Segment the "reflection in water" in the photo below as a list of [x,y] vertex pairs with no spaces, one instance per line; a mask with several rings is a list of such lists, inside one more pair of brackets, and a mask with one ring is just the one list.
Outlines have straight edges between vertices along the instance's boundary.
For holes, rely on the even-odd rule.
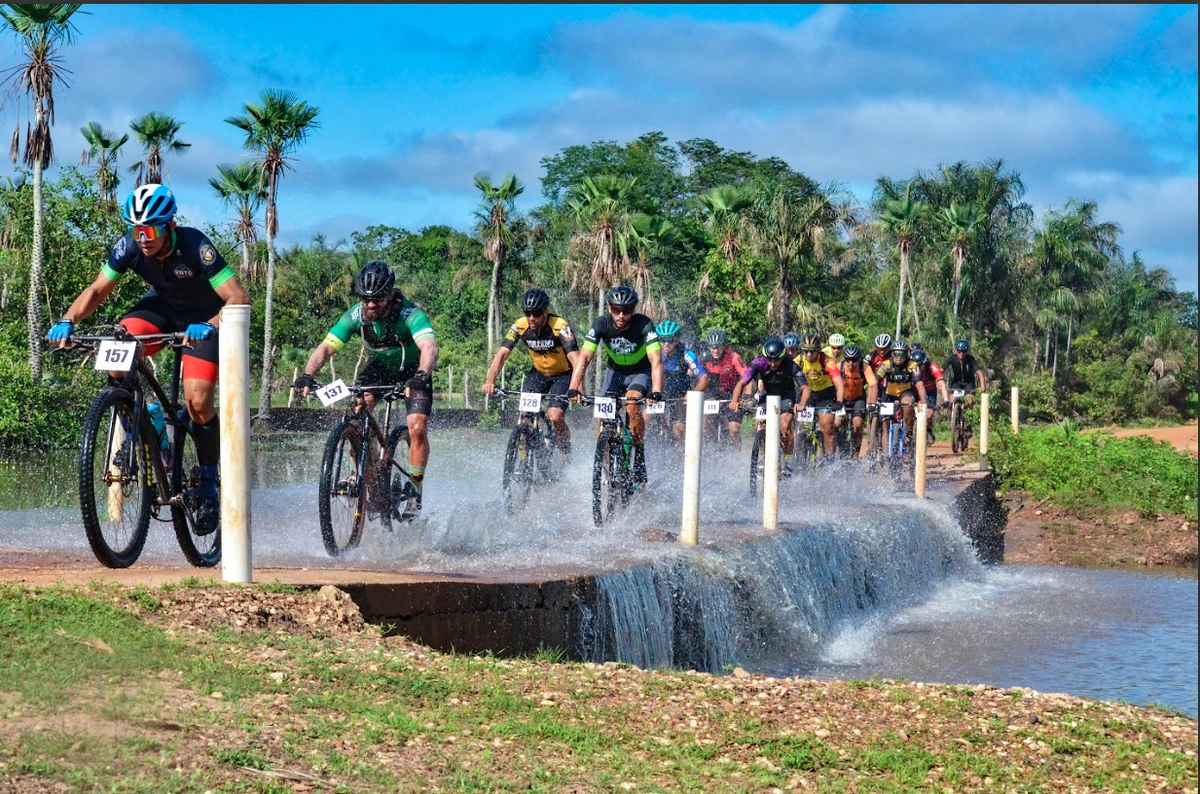
[[[908,679],[1017,686],[1139,703],[1160,702],[1196,717],[1196,580],[1118,571],[1057,568],[976,566],[946,579],[917,603],[896,603],[857,624],[842,625],[822,641],[817,660],[774,672],[842,678],[899,677]],[[516,516],[505,516],[498,485],[506,433],[442,429],[432,434],[433,452],[426,489],[426,514],[389,534],[369,525],[361,547],[339,560],[324,553],[317,520],[317,478],[325,434],[281,435],[252,445],[252,528],[254,565],[265,567],[352,568],[460,573],[501,578],[620,569],[632,562],[663,562],[682,554],[710,554],[647,539],[679,530],[681,456],[666,448],[649,447],[650,486],[614,524],[593,528],[590,515],[592,431],[583,423],[575,425],[575,453],[560,482],[541,490],[529,509]],[[65,450],[4,461],[0,468],[0,545],[12,548],[62,550],[92,561],[79,518],[75,485],[76,452]],[[780,521],[817,524],[860,536],[881,512],[942,510],[846,468],[783,483]],[[761,503],[748,493],[747,458],[707,451],[702,476],[702,544],[761,533]],[[152,525],[142,563],[177,565],[183,563],[169,521]]]

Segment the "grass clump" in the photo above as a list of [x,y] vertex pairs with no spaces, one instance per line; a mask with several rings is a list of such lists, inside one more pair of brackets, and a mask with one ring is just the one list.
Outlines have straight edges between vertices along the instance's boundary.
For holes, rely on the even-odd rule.
[[1117,437],[1105,432],[1081,433],[1071,424],[1042,428],[1025,427],[1015,436],[1002,423],[995,434],[989,460],[1001,488],[1027,490],[1039,498],[1054,497],[1055,501],[1066,506],[1118,508],[1134,508],[1146,516],[1167,511],[1193,518],[1197,516],[1198,471],[1195,460],[1163,441],[1144,436]]

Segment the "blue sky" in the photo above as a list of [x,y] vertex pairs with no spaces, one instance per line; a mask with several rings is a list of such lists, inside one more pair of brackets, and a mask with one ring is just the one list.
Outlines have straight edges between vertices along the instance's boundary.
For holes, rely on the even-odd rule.
[[[243,157],[241,132],[222,121],[268,88],[288,88],[319,108],[321,126],[300,150],[280,192],[281,242],[305,242],[320,231],[333,242],[370,223],[416,228],[438,222],[466,229],[477,202],[473,173],[516,173],[528,186],[519,208],[541,204],[539,160],[568,146],[602,140],[626,141],[658,129],[674,142],[704,136],[729,149],[780,157],[819,182],[838,181],[865,202],[878,175],[900,179],[950,163],[1002,158],[1021,175],[1036,211],[1076,198],[1097,200],[1101,218],[1123,226],[1122,247],[1173,273],[1181,290],[1197,289],[1197,6],[805,6],[793,5],[348,6],[294,5],[89,5],[76,17],[79,39],[61,52],[71,85],[56,92],[55,148],[61,163],[74,164],[85,145],[77,129],[90,120],[120,131],[136,116],[155,109],[186,121],[180,136],[193,148],[167,161],[168,179],[191,222],[199,226],[226,218],[206,183],[218,164]],[[12,36],[0,44],[0,69],[18,61]],[[0,112],[5,125],[26,118],[11,101]]]

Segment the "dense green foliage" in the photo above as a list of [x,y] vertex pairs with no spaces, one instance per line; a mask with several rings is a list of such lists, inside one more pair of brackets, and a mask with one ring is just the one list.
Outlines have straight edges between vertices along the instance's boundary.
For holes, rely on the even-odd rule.
[[989,453],[989,461],[1002,488],[1028,490],[1039,498],[1052,497],[1061,504],[1086,506],[1133,507],[1148,515],[1167,510],[1194,518],[1197,514],[1198,472],[1195,459],[1177,450],[1167,442],[1144,436],[1117,438],[1105,432],[1080,433],[1068,421],[1058,426],[1042,428],[1025,427],[1015,436],[1002,422],[993,437],[993,446]]
[[[657,320],[670,315],[692,339],[721,326],[744,354],[757,349],[764,335],[785,330],[840,331],[861,345],[896,326],[901,230],[909,243],[902,334],[922,341],[939,362],[957,337],[967,336],[999,391],[994,406],[1002,411],[1009,386],[1021,386],[1023,408],[1031,417],[1108,424],[1148,417],[1187,418],[1196,414],[1196,307],[1193,293],[1178,293],[1166,272],[1120,250],[1117,224],[1099,221],[1095,204],[1074,199],[1038,219],[1024,201],[1020,175],[1000,161],[945,166],[898,181],[882,176],[868,206],[856,206],[837,185],[818,185],[777,158],[731,151],[703,138],[671,144],[661,133],[649,133],[623,145],[609,140],[572,146],[542,159],[543,203],[508,217],[511,234],[497,282],[503,326],[514,317],[521,293],[535,284],[551,292],[554,308],[582,333],[595,313],[597,290],[619,280],[636,285],[644,298],[642,310]],[[485,320],[493,271],[480,230],[435,226],[408,231],[381,220],[343,240],[316,239],[278,252],[273,315],[277,405],[293,373],[353,299],[352,276],[363,263],[380,257],[396,266],[399,286],[430,313],[443,352],[434,386],[442,392],[453,366],[457,393],[468,371],[475,392],[490,359]],[[46,320],[53,323],[94,275],[123,228],[92,174],[65,167],[57,179],[46,183]],[[0,347],[15,363],[27,341],[25,306],[32,211],[31,189],[22,179],[0,188],[0,256],[5,261],[0,289]],[[249,267],[242,264],[246,220],[233,214],[226,225],[206,229],[252,295],[251,361],[256,370],[262,361],[266,244],[247,241]],[[53,355],[45,372],[77,401],[90,398],[91,379],[68,375],[72,363]],[[94,318],[94,324],[113,322],[144,287],[130,277]],[[19,398],[10,389],[0,400],[50,405],[64,394],[30,383]],[[352,375],[359,362],[360,346],[352,343],[332,361],[338,376]],[[17,422],[0,423],[0,444],[28,443]],[[527,359],[519,352],[508,361],[510,380],[524,371]],[[596,240],[612,242],[605,261]]]

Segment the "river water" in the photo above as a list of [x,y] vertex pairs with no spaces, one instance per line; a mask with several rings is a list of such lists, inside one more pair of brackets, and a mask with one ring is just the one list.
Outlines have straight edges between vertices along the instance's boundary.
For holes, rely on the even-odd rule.
[[[1015,686],[1143,705],[1155,703],[1197,717],[1197,580],[1195,570],[1158,572],[1037,566],[972,566],[939,580],[913,598],[875,610],[863,620],[844,621],[819,641],[816,661],[769,672],[841,679],[897,678],[916,681]],[[254,445],[252,492],[254,564],[266,567],[353,567],[502,576],[561,570],[611,569],[622,560],[642,561],[673,552],[645,539],[657,530],[677,531],[681,506],[675,457],[666,450],[650,450],[651,484],[634,514],[598,531],[590,522],[590,434],[576,433],[577,452],[562,480],[517,518],[504,516],[496,487],[505,435],[474,430],[436,431],[426,490],[426,515],[405,530],[389,536],[369,534],[349,559],[333,561],[322,550],[316,516],[316,481],[323,438],[318,434],[277,436]],[[90,561],[74,491],[75,453],[66,451],[0,460],[0,548],[68,550]],[[823,521],[830,526],[854,527],[853,498],[864,501],[863,517],[891,509],[903,515],[929,508],[853,471],[832,472],[815,483],[784,482],[780,521]],[[702,481],[701,527],[723,520],[744,534],[761,521],[761,505],[746,493],[746,452],[739,457],[717,454],[706,458]],[[153,525],[141,562],[179,564],[182,560],[168,523]],[[889,532],[870,524],[866,534]]]

